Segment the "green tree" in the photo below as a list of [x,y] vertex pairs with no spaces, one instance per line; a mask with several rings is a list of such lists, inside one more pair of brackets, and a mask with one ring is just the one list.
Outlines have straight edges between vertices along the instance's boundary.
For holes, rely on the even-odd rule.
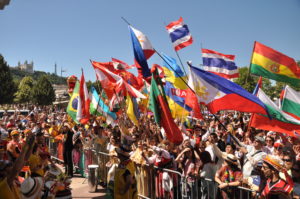
[[13,102],[14,94],[16,92],[17,88],[14,83],[13,80],[9,67],[5,61],[3,56],[0,53],[0,104],[8,104]]
[[34,80],[29,76],[25,76],[21,81],[18,87],[18,91],[15,94],[15,102],[22,103],[28,103],[32,101],[33,97],[33,92]]
[[55,93],[53,88],[50,82],[47,77],[47,76],[44,75],[40,77],[34,85],[33,90],[33,102],[39,105],[51,105],[55,100]]
[[248,92],[252,93],[255,88],[255,87],[257,83],[258,77],[253,77],[255,76],[248,75],[249,71],[248,67],[243,67],[239,68],[239,77],[234,80],[234,82],[238,84],[248,91]]

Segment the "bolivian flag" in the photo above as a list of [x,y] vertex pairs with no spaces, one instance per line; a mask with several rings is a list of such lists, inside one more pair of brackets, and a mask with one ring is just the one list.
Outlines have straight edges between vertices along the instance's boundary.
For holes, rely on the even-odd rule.
[[300,86],[300,68],[297,64],[294,59],[287,56],[277,51],[258,42],[254,42],[254,48],[250,68],[250,73],[254,74],[278,81],[283,82],[289,83],[295,86]]
[[72,119],[77,123],[78,123],[77,119],[76,119],[78,103],[79,93],[79,89],[80,85],[79,81],[77,81],[74,88],[73,93],[68,104],[67,111],[67,112]]

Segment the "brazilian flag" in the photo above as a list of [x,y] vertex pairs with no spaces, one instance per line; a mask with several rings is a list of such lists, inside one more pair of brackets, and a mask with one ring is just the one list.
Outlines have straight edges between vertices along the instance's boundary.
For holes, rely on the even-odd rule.
[[79,89],[80,85],[79,81],[77,81],[74,88],[73,93],[68,104],[67,111],[67,112],[73,120],[77,123],[79,122],[76,120],[77,110],[79,94]]

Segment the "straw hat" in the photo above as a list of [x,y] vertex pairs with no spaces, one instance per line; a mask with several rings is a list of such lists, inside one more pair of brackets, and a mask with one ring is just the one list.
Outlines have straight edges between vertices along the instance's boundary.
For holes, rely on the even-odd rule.
[[35,178],[30,177],[28,178],[26,178],[21,185],[21,192],[23,196],[23,198],[28,199],[34,199],[39,198],[41,197],[41,193],[43,186],[43,181],[42,177],[33,177]]
[[226,161],[237,166],[238,166],[238,161],[237,157],[232,154],[222,153],[222,156],[224,159]]
[[15,130],[14,129],[11,133],[11,136],[18,135],[19,135],[19,131]]
[[33,132],[29,129],[25,129],[24,132],[25,135]]
[[267,156],[263,159],[264,163],[268,163],[266,164],[270,165],[275,169],[279,171],[283,168],[283,162],[279,159],[272,155],[265,155]]

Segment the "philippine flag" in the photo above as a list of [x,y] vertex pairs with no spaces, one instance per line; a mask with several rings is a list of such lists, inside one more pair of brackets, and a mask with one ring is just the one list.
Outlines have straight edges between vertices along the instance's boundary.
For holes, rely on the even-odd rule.
[[238,85],[226,79],[212,73],[190,66],[191,73],[190,77],[193,84],[195,93],[198,97],[198,100],[208,106],[209,110],[213,113],[215,113],[221,110],[234,110],[243,112],[258,113],[268,115],[266,107],[262,101],[255,96],[251,94],[244,89]]
[[146,35],[143,34],[143,33],[136,29],[131,26],[129,26],[129,29],[133,46],[134,55],[135,59],[135,64],[138,70],[139,75],[145,78],[145,79],[150,78],[151,75],[150,70],[148,66],[147,59],[149,59],[155,52],[151,44]]
[[204,70],[211,72],[227,79],[236,78],[240,75],[239,74],[237,66],[236,66],[234,61],[235,57],[234,55],[229,55],[223,54],[213,50],[206,49],[202,49],[203,66]]
[[172,42],[175,49],[175,51],[177,51],[192,44],[193,43],[193,39],[190,33],[187,25],[183,23],[183,20],[181,16],[180,19],[177,21],[171,22],[168,26],[167,24],[166,28],[170,36]]

